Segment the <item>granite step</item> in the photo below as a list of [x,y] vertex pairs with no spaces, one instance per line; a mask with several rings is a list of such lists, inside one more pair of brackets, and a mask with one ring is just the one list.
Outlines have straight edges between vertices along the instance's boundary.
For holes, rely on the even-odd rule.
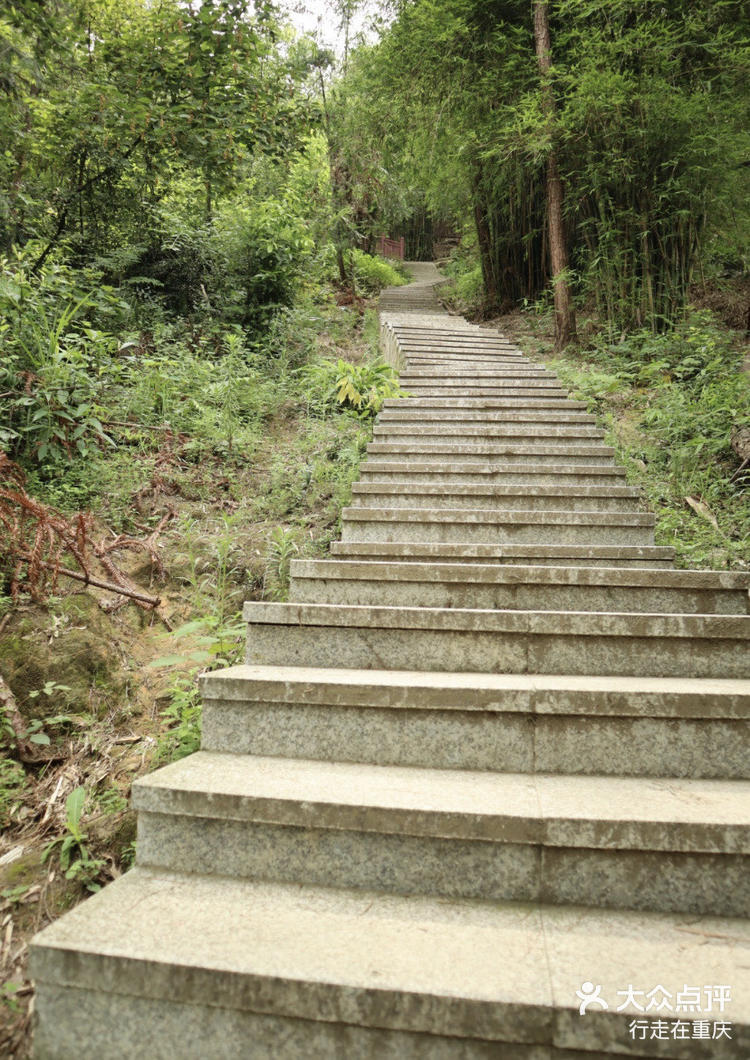
[[412,409],[425,410],[435,409],[480,411],[510,409],[526,410],[547,409],[558,409],[566,412],[587,411],[587,403],[564,397],[533,397],[526,399],[515,397],[426,398],[401,397],[384,399],[383,410],[397,409],[402,410]]
[[526,462],[495,463],[497,464],[464,462],[458,465],[448,462],[407,462],[402,456],[402,460],[370,458],[361,465],[360,482],[407,483],[437,486],[481,484],[485,486],[526,486],[530,492],[542,486],[624,485],[626,470],[613,464],[560,464],[536,465]]
[[506,486],[471,484],[449,486],[424,484],[417,486],[411,483],[384,483],[367,481],[354,484],[352,488],[352,503],[360,507],[391,508],[429,508],[502,510],[515,509],[522,505],[526,511],[569,511],[630,512],[640,510],[641,491],[628,486],[556,485],[531,485],[527,483]]
[[565,389],[556,384],[530,381],[524,383],[517,378],[504,382],[497,380],[491,384],[487,383],[466,384],[447,381],[442,384],[425,382],[421,383],[404,381],[403,385],[410,397],[419,399],[426,398],[468,398],[539,397],[564,398],[568,395]]
[[217,752],[446,769],[492,770],[500,772],[741,779],[750,779],[750,759],[746,753],[750,724],[750,682],[710,679],[437,673],[240,665],[201,676],[203,701],[202,748]]
[[437,428],[466,426],[491,429],[496,426],[524,426],[533,431],[537,427],[542,428],[591,427],[598,429],[595,418],[585,413],[566,413],[561,410],[544,410],[525,412],[516,409],[481,411],[474,412],[469,410],[426,410],[406,409],[402,411],[392,410],[379,415],[375,430],[393,426],[407,428],[413,426]]
[[750,676],[750,616],[492,610],[247,602],[242,613],[248,625],[246,664],[253,665],[303,666],[322,665],[352,669],[396,669],[463,672],[717,678],[744,679]]
[[458,899],[533,902],[722,916],[750,915],[750,782],[742,781],[535,775],[292,759],[200,751],[133,783],[133,804],[138,813],[138,862],[141,867],[183,873],[197,865],[210,875]]
[[587,464],[612,465],[616,453],[613,447],[595,444],[557,445],[539,443],[478,441],[471,443],[438,441],[413,444],[393,442],[370,442],[367,447],[367,453],[382,459],[388,457],[402,460],[407,456],[420,463],[432,461],[443,463],[475,463],[482,457],[484,462],[525,463],[533,466],[563,464]]
[[429,353],[420,351],[405,353],[406,364],[411,368],[435,367],[459,370],[475,368],[486,369],[502,369],[519,368],[523,366],[537,367],[521,355],[509,352],[493,354],[467,354]]
[[641,568],[650,570],[670,569],[674,561],[674,548],[661,546],[621,546],[540,544],[482,544],[418,542],[351,542],[333,541],[331,545],[331,555],[340,558],[362,560],[405,561],[439,561],[457,563],[529,564],[534,565]]
[[441,409],[392,408],[381,412],[376,421],[376,427],[393,423],[447,424],[452,423],[480,424],[511,423],[570,425],[585,424],[596,427],[596,419],[593,415],[583,412],[568,412],[564,410],[545,410],[503,409],[482,411]]
[[650,513],[634,512],[607,512],[562,510],[551,512],[528,510],[519,508],[502,511],[490,509],[390,508],[358,507],[351,506],[342,510],[342,540],[364,542],[416,542],[494,544],[563,544],[652,545],[655,519]]
[[396,329],[394,333],[399,344],[402,349],[430,353],[474,355],[478,353],[507,353],[518,356],[523,356],[522,352],[515,344],[498,339],[484,340],[480,337],[475,335],[458,336],[451,338],[437,339],[414,333],[406,335],[402,329]]
[[[750,1052],[749,927],[735,919],[505,903],[460,902],[166,872],[135,868],[50,927],[33,948],[31,970],[37,984],[35,1048],[39,1060],[109,1060],[142,1055],[147,1040],[149,1060],[218,1060],[247,1055],[250,1041],[255,1060],[369,1056],[389,1060],[578,1060],[588,1056],[731,1060]],[[661,985],[676,1006],[686,985],[702,984],[731,982],[730,997],[717,1017],[731,1022],[731,1039],[660,1042],[632,1035],[631,1022],[643,1016],[645,993]],[[581,1019],[579,994],[586,975],[593,976],[610,1010],[592,1004]],[[641,993],[631,1002],[622,993],[630,982]]]
[[326,560],[292,560],[291,565],[291,598],[301,603],[435,607],[440,608],[552,611],[584,611],[744,615],[750,613],[749,601],[750,575],[707,571],[636,571],[613,568],[598,568],[472,564],[469,570],[465,564]]
[[419,341],[434,345],[455,344],[463,344],[467,343],[480,346],[502,345],[516,348],[513,342],[498,332],[493,333],[478,327],[473,327],[450,329],[415,324],[411,322],[403,324],[396,322],[392,325],[393,332],[400,341]]
[[471,445],[475,439],[494,440],[498,438],[521,438],[530,443],[556,438],[593,439],[601,441],[605,433],[602,429],[587,425],[566,425],[543,423],[487,423],[477,424],[448,423],[434,424],[415,421],[410,423],[384,423],[376,425],[373,431],[373,440],[380,441],[408,442],[426,440],[434,437],[461,441],[465,439]]
[[424,385],[430,383],[441,386],[445,383],[459,383],[463,385],[491,386],[496,382],[503,385],[507,380],[519,380],[524,385],[539,382],[543,384],[553,381],[559,387],[559,382],[553,373],[530,365],[507,368],[496,367],[489,369],[455,369],[449,366],[443,369],[429,368],[420,369],[415,366],[400,373],[400,383],[408,390],[411,384]]

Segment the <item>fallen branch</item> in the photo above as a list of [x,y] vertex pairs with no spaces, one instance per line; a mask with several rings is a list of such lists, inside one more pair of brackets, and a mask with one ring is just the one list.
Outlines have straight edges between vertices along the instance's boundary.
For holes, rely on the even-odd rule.
[[[24,474],[21,468],[0,451],[0,475],[4,476],[6,485],[0,482],[0,529],[5,528],[7,544],[6,553],[11,565],[10,578],[11,597],[17,598],[22,585],[36,602],[43,602],[53,592],[61,575],[108,590],[125,599],[132,599],[139,606],[155,612],[162,600],[136,587],[114,561],[113,554],[123,550],[146,552],[159,578],[166,576],[157,544],[158,535],[175,516],[174,510],[168,509],[154,529],[143,539],[121,534],[102,538],[98,543],[92,540],[93,518],[90,513],[80,512],[68,519],[58,511],[41,503],[26,492]],[[108,575],[104,579],[92,569],[97,563]],[[62,564],[63,557],[74,560],[75,568]],[[167,624],[165,617],[158,615]]]
[[[53,570],[56,574],[65,576],[83,583],[137,600],[153,608],[157,608],[161,603],[161,598],[151,596],[139,590],[129,588],[109,582],[88,573],[73,570],[63,566],[56,567],[44,561],[38,561],[40,566]],[[26,562],[30,561],[30,556]]]

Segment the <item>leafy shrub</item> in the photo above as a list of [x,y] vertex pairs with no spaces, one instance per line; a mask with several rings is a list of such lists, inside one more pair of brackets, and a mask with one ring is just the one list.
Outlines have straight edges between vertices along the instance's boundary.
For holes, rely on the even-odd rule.
[[551,364],[564,383],[609,420],[618,455],[642,483],[657,514],[657,539],[676,548],[679,563],[746,566],[750,561],[750,515],[741,480],[735,478],[738,459],[731,445],[732,430],[750,425],[750,388],[741,367],[739,351],[732,345],[731,334],[716,325],[710,313],[692,313],[668,333],[656,335],[644,330],[630,334],[614,345],[601,339],[578,359],[572,354]]
[[30,279],[22,262],[6,263],[0,294],[0,338],[5,352],[0,365],[0,387],[3,393],[3,417],[0,429],[0,443],[14,458],[55,463],[74,455],[86,456],[94,445],[111,442],[102,425],[101,397],[104,377],[110,374],[111,358],[118,344],[112,335],[96,327],[90,318],[104,315],[121,305],[111,289],[100,290],[97,294],[82,292],[76,274],[71,269],[53,268],[37,282]]
[[484,303],[485,297],[481,266],[475,244],[475,237],[466,237],[459,246],[452,251],[450,260],[445,267],[447,282],[441,293],[454,307],[470,316],[480,312]]
[[266,330],[277,312],[293,305],[300,274],[312,250],[312,244],[303,221],[281,201],[271,199],[246,205],[231,202],[217,219],[215,229],[216,252],[221,258],[225,281],[222,313],[225,317],[256,333]]
[[378,357],[358,365],[342,360],[321,360],[303,367],[299,372],[304,382],[309,410],[319,414],[329,411],[349,411],[364,419],[374,417],[379,411],[385,399],[403,395],[398,382],[398,375],[392,367]]
[[376,295],[385,287],[402,285],[407,281],[394,264],[380,257],[369,255],[355,248],[352,252],[355,279],[357,287],[369,294]]

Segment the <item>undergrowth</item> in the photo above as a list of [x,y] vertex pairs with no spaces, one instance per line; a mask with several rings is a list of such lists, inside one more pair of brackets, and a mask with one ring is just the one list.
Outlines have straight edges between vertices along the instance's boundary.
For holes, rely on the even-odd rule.
[[731,442],[750,426],[750,382],[742,367],[742,354],[733,334],[717,324],[708,311],[695,311],[668,333],[655,335],[650,331],[636,331],[613,343],[600,336],[580,351],[569,349],[558,359],[547,362],[575,398],[582,400],[605,421],[609,437],[632,480],[643,487],[649,505],[657,514],[656,543],[675,547],[678,566],[744,569],[750,565],[750,505],[747,492],[750,474],[739,470],[740,460]]
[[[127,802],[133,778],[200,747],[201,707],[196,681],[199,671],[240,662],[246,634],[240,608],[244,599],[286,600],[293,558],[323,555],[334,536],[371,434],[372,420],[384,397],[397,393],[394,374],[378,360],[376,317],[360,303],[342,308],[321,289],[295,307],[278,311],[262,340],[222,321],[159,318],[139,329],[93,327],[96,311],[84,304],[59,327],[53,315],[39,316],[37,372],[28,378],[19,373],[27,354],[19,347],[4,367],[6,446],[24,469],[26,490],[43,506],[54,506],[68,521],[87,509],[99,540],[149,535],[169,513],[155,548],[163,562],[163,576],[146,555],[128,551],[125,572],[135,585],[163,600],[156,617],[94,590],[61,584],[46,600],[31,601],[22,576],[18,598],[10,599],[12,558],[0,554],[0,669],[15,693],[22,723],[0,715],[0,822],[5,832],[1,852],[14,851],[0,878],[0,912],[17,926],[13,952],[0,971],[13,995],[10,1037],[20,1041],[27,1023],[24,938],[63,909],[129,867],[134,857],[134,819]],[[20,332],[46,296],[35,291],[13,303]],[[60,276],[48,301],[60,295]]]

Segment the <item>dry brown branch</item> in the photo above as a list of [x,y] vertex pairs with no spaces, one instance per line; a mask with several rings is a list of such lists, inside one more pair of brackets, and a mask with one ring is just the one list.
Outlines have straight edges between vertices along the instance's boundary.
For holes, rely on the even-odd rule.
[[[115,562],[115,553],[125,550],[146,553],[158,578],[165,578],[164,566],[158,548],[158,537],[175,515],[171,508],[164,514],[157,526],[143,539],[121,534],[93,542],[93,515],[81,511],[70,518],[30,496],[25,490],[25,477],[21,468],[0,451],[0,528],[4,529],[7,543],[5,550],[10,569],[10,592],[16,599],[23,587],[36,602],[43,602],[54,592],[61,575],[111,591],[123,598],[133,599],[138,606],[155,612],[162,600],[140,590]],[[108,576],[105,580],[95,570],[98,565]],[[64,557],[73,561],[74,567],[63,564]]]
[[[161,603],[161,598],[152,596],[136,589],[129,589],[122,585],[117,585],[100,578],[64,567],[59,567],[58,574],[86,584],[128,597],[145,604],[152,608],[158,607]],[[46,567],[46,563],[41,564]]]

